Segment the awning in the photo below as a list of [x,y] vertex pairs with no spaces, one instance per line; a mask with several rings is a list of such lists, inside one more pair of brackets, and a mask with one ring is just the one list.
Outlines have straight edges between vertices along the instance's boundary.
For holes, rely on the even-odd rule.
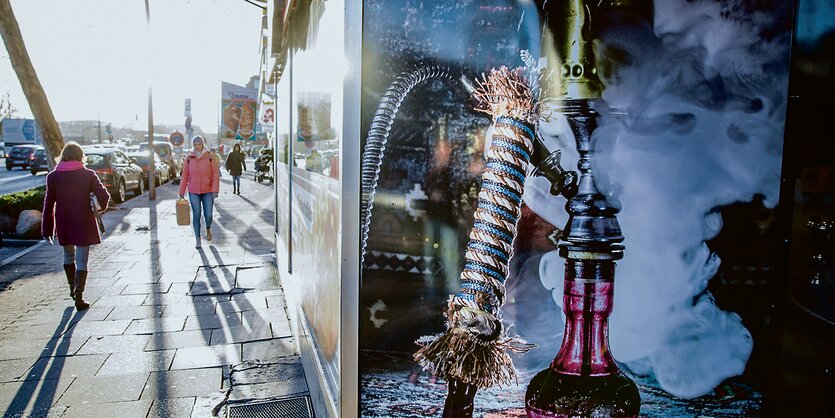
[[273,58],[272,70],[268,82],[273,84],[279,80],[286,66],[288,51],[294,51],[306,49],[314,43],[318,29],[318,23],[324,11],[324,0],[274,0],[272,23],[272,31],[271,54]]

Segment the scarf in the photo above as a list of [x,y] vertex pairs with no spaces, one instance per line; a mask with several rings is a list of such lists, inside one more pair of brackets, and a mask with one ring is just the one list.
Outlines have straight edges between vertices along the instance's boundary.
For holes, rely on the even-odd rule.
[[63,161],[58,163],[56,167],[55,171],[73,171],[83,169],[85,168],[84,164],[80,161]]

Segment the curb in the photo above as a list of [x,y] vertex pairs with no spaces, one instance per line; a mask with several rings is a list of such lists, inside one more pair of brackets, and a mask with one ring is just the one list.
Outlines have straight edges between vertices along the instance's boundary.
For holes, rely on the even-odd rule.
[[21,251],[1,261],[0,262],[0,268],[16,260],[34,250],[40,247],[46,243],[46,241],[40,240],[35,245],[28,247]]
[[3,237],[3,247],[28,247],[36,244],[40,242],[40,239],[29,239],[11,238]]

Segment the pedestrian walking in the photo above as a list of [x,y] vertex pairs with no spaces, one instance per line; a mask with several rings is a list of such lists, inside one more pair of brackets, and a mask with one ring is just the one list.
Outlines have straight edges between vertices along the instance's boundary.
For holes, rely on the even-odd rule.
[[232,152],[228,155],[225,165],[233,180],[233,193],[240,195],[240,181],[243,171],[246,171],[245,157],[241,150],[240,144],[235,144]]
[[201,248],[201,207],[206,228],[206,239],[212,241],[212,235],[211,231],[214,199],[219,195],[219,162],[216,156],[205,147],[204,140],[201,136],[195,136],[192,140],[193,150],[187,157],[183,166],[182,177],[179,189],[179,197],[184,198],[187,189],[189,196],[189,200],[192,211],[192,222],[196,240],[195,248]]
[[91,203],[91,193],[94,195],[103,211],[107,208],[110,196],[95,172],[84,167],[85,153],[77,142],[68,142],[63,148],[57,168],[47,175],[42,224],[42,236],[51,243],[55,235],[64,252],[63,267],[76,309],[80,311],[87,309],[90,305],[83,300],[83,293],[87,283],[89,251],[92,245],[102,243],[94,209]]

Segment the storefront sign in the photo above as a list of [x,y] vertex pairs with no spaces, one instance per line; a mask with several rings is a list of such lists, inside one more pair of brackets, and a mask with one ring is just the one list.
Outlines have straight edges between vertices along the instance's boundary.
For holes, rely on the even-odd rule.
[[275,106],[273,102],[269,101],[262,102],[261,110],[260,123],[263,132],[273,132],[275,128]]

